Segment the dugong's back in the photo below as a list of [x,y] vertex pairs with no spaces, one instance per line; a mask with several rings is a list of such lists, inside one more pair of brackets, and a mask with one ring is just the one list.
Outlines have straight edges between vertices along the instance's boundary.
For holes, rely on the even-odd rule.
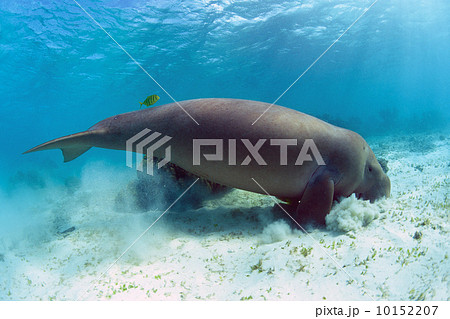
[[[313,134],[316,139],[319,135],[332,136],[338,133],[342,133],[342,129],[329,124],[316,118],[300,112],[287,108],[262,102],[246,100],[217,98],[183,101],[114,116],[106,119],[93,126],[90,130],[108,129],[110,133],[121,133],[125,136],[149,128],[174,137],[205,138],[235,138],[239,139],[246,138],[310,138]],[[255,120],[263,113],[265,114],[254,124]]]

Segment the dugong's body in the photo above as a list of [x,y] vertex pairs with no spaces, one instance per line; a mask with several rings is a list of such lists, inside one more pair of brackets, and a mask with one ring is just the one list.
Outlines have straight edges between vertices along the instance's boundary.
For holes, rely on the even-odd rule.
[[[127,141],[146,128],[172,138],[165,146],[171,145],[171,162],[189,172],[216,183],[259,193],[272,195],[298,203],[295,219],[299,220],[309,215],[322,222],[326,214],[330,211],[333,199],[342,196],[347,197],[353,193],[360,197],[373,201],[390,193],[390,182],[365,140],[359,134],[332,125],[306,114],[290,109],[274,105],[253,125],[252,124],[270,105],[266,103],[246,100],[226,99],[200,99],[180,102],[117,115],[103,120],[86,131],[56,139],[38,146],[26,152],[59,148],[63,151],[65,161],[69,161],[77,157],[92,147],[125,150]],[[218,155],[216,146],[200,146],[200,166],[194,163],[193,140],[216,139],[222,141],[223,148],[222,161]],[[306,140],[313,141],[325,165],[320,165],[320,158],[309,149],[307,159],[299,165],[299,155]],[[165,157],[165,147],[159,147],[154,155],[161,158]],[[205,154],[216,155],[206,159]],[[194,118],[196,122],[189,117],[186,112]]]

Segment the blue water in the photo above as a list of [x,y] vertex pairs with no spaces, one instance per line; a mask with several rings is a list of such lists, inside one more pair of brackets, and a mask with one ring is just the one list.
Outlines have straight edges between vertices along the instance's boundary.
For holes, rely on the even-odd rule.
[[[207,97],[241,98],[272,102],[370,5],[372,1],[258,1],[80,1],[84,8],[177,100]],[[44,141],[74,132],[82,131],[103,118],[136,109],[139,100],[152,93],[161,95],[160,105],[172,100],[71,0],[61,1],[1,1],[0,6],[0,98],[1,144],[4,150],[1,160],[2,175],[18,166],[50,158],[60,163],[59,154],[38,153],[31,156],[20,156],[21,152]],[[278,104],[321,117],[326,115],[348,121],[347,126],[364,134],[380,134],[401,129],[408,130],[439,129],[448,124],[450,94],[448,88],[450,81],[450,3],[444,0],[422,1],[392,1],[380,0],[280,100]],[[96,152],[91,152],[79,161],[85,161]],[[388,112],[394,116],[382,117]]]
[[[82,5],[104,29],[108,32],[178,101],[196,98],[219,97],[250,99],[272,103],[372,4],[373,0],[237,1],[96,1],[78,0]],[[166,94],[72,0],[56,1],[20,1],[0,1],[0,118],[2,155],[0,159],[0,186],[6,195],[19,179],[39,186],[39,175],[29,175],[30,171],[51,176],[57,182],[65,183],[67,176],[77,175],[85,164],[98,159],[125,166],[124,152],[93,149],[74,161],[63,165],[59,150],[22,155],[27,149],[54,138],[84,130],[101,120],[112,115],[136,110],[147,95],[158,94],[161,98],[157,105],[173,102]],[[277,103],[324,119],[359,132],[365,137],[394,134],[410,134],[427,131],[446,131],[450,117],[450,0],[379,0]]]

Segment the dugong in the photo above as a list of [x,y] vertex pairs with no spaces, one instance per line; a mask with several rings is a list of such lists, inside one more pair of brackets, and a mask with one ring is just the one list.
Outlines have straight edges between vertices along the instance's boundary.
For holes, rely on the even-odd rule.
[[[212,98],[183,101],[112,116],[94,125],[86,131],[58,138],[35,147],[24,153],[60,148],[67,163],[93,147],[121,150],[126,150],[127,141],[134,138],[144,130],[170,137],[164,145],[156,149],[152,155],[156,158],[163,159],[168,157],[167,146],[170,146],[170,162],[197,176],[215,183],[258,193],[276,196],[297,206],[293,218],[297,221],[303,221],[311,217],[322,224],[332,207],[333,200],[355,193],[358,198],[373,201],[390,195],[390,180],[383,171],[373,152],[365,140],[355,132],[329,124],[319,119],[289,108],[250,100]],[[132,150],[147,153],[145,149]],[[266,111],[264,115],[254,123]]]

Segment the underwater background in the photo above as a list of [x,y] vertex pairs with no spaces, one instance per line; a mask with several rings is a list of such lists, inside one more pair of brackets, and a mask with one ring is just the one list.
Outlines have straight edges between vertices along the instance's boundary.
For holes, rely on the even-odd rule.
[[[84,130],[106,117],[139,109],[139,102],[152,93],[160,95],[159,106],[173,101],[72,0],[44,1],[0,1],[0,118],[2,155],[0,159],[0,267],[5,270],[0,276],[0,299],[77,299],[89,285],[149,223],[142,211],[167,207],[171,202],[153,189],[153,197],[164,197],[156,208],[146,203],[135,220],[129,216],[134,210],[126,199],[118,206],[118,198],[128,197],[126,190],[136,177],[136,172],[125,166],[125,152],[93,149],[74,161],[64,164],[59,150],[22,155],[28,149],[51,139]],[[360,133],[378,154],[389,160],[393,195],[389,207],[407,207],[410,199],[401,199],[408,191],[401,182],[415,190],[414,214],[406,219],[419,218],[416,207],[432,200],[419,198],[430,193],[430,189],[418,189],[414,186],[441,177],[435,192],[436,205],[427,213],[441,217],[435,222],[427,216],[411,225],[441,225],[442,229],[430,229],[441,237],[429,237],[430,243],[448,243],[448,220],[450,85],[450,2],[446,0],[379,0],[277,103]],[[177,100],[216,97],[248,99],[273,103],[374,1],[325,0],[285,1],[168,1],[98,1],[78,0],[79,4]],[[251,246],[254,238],[259,245],[298,240],[300,235],[270,218],[270,200],[242,193],[210,207],[230,207],[219,220],[225,224],[233,216],[237,222],[219,230],[215,221],[196,237],[197,242],[226,235]],[[157,241],[161,250],[186,245],[186,252],[197,249],[191,240],[186,244],[177,232],[186,225],[201,225],[210,220],[193,206],[192,220],[178,222],[173,218],[170,229],[156,231],[146,247]],[[387,285],[375,294],[378,298],[445,300],[449,290],[447,280],[439,289],[423,288],[423,295],[416,288],[384,295]],[[236,281],[228,294],[212,295],[194,276],[186,283],[202,297],[177,292],[175,299],[241,299],[251,294],[233,294],[241,289]],[[102,244],[101,234],[105,221],[113,223],[114,229],[107,241],[118,250],[98,250],[96,262],[69,258],[74,250],[81,256],[93,248],[88,243]],[[165,254],[160,252],[140,253],[130,264],[150,266]],[[83,244],[60,234],[71,226],[82,232]],[[440,269],[449,272],[448,256],[438,254],[449,250],[447,245],[437,248],[435,244],[437,259],[446,260]],[[358,299],[358,288],[341,294],[337,292],[331,299]],[[306,295],[293,293],[280,299],[321,299],[321,293]],[[215,256],[201,257],[224,269],[231,264]],[[331,228],[315,234],[326,237],[334,231],[347,232],[346,228]],[[242,269],[248,272],[258,259],[242,262]],[[277,282],[280,290],[287,291],[283,284],[291,277],[280,277]],[[412,171],[400,171],[407,166],[421,179],[406,180]],[[146,288],[154,299],[171,299]],[[46,260],[69,260],[51,268]],[[255,212],[266,218],[253,224]],[[357,238],[367,236],[350,227]],[[105,295],[95,293],[89,298],[102,299]],[[121,223],[132,220],[123,230],[119,230]],[[246,212],[254,217],[248,219],[239,215]],[[84,278],[81,288],[76,286],[79,278]],[[164,248],[162,238],[172,246]],[[57,279],[48,274],[58,271]],[[246,224],[253,230],[245,234]],[[68,246],[59,241],[72,240]],[[427,172],[428,165],[438,165]],[[127,299],[141,299],[134,294]]]

